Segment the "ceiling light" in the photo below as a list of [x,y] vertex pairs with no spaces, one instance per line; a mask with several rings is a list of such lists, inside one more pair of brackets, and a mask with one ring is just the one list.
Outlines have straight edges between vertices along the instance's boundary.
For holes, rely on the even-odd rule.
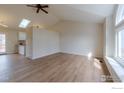
[[36,28],[43,28],[43,26],[38,24],[34,24],[33,27]]
[[4,27],[8,27],[8,26],[2,23],[0,23],[0,25]]
[[31,21],[26,19],[22,19],[21,23],[19,25],[20,28],[26,28]]

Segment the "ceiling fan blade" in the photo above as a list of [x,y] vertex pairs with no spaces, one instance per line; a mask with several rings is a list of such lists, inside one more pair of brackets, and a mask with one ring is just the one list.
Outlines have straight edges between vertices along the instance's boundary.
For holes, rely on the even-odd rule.
[[41,10],[47,14],[49,13],[45,10],[41,8]]
[[39,13],[40,8],[38,8],[36,12]]
[[27,5],[25,6],[31,7],[35,7],[36,9],[36,6],[31,5]]
[[41,5],[42,8],[48,8],[50,6],[46,5]]

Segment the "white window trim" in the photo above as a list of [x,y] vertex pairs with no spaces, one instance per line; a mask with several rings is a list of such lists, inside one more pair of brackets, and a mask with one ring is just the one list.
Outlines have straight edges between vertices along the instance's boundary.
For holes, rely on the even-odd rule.
[[124,66],[124,58],[120,58],[118,55],[118,50],[119,52],[118,47],[119,42],[117,42],[118,40],[118,34],[120,33],[117,33],[121,31],[122,30],[118,30],[117,32],[116,30],[116,46],[115,50],[116,48],[116,53],[114,59],[118,62],[123,64]]
[[116,57],[112,58],[122,66],[124,67],[124,59],[122,58]]
[[118,54],[117,54],[119,50],[118,49],[118,44],[120,44],[116,41],[118,41],[118,32],[124,30],[124,19],[122,19],[121,22],[120,20],[118,24],[117,21],[118,17],[117,19],[118,15],[119,17],[118,13],[120,9],[118,8],[120,8],[119,4],[117,10],[116,14],[116,18],[115,27],[116,34],[116,38],[115,45],[116,43],[115,48],[116,50],[114,51],[116,51],[114,59],[115,60],[121,65],[124,66],[124,58],[122,58],[118,57]]
[[[116,19],[115,20],[117,21],[115,22],[115,26],[117,26],[120,24],[124,21],[124,18],[121,19],[121,17],[122,15],[119,15],[119,14],[122,14],[122,8],[124,8],[124,4],[118,5],[118,7],[117,7],[117,11],[116,11]],[[119,12],[120,12],[120,13]],[[121,20],[120,19],[121,19]]]
[[122,65],[121,66],[119,62],[114,59],[116,58],[110,57],[105,57],[104,59],[109,71],[112,76],[113,80],[116,82],[124,82],[124,76],[123,78],[124,74],[124,72],[123,74],[124,70],[124,67]]

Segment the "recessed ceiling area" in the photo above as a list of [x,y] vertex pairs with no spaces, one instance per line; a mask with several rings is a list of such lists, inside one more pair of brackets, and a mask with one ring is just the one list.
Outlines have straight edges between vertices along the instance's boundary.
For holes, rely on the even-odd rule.
[[3,4],[5,5],[0,5],[0,13],[1,13],[0,17],[0,21],[2,21],[11,28],[19,29],[18,26],[20,22],[22,19],[26,19],[31,20],[31,22],[29,26],[36,25],[49,26],[53,25],[62,20],[66,20],[75,21],[91,23],[102,23],[105,17],[111,15],[114,9],[114,6],[116,5],[108,4],[104,5],[104,4],[99,5],[99,4],[88,5],[86,4],[50,4],[48,9],[46,9],[48,12],[48,14],[43,13],[45,12],[39,11],[41,12],[37,14],[35,9],[34,8],[30,8],[23,4],[24,5],[20,4],[16,5],[16,4],[7,5]]

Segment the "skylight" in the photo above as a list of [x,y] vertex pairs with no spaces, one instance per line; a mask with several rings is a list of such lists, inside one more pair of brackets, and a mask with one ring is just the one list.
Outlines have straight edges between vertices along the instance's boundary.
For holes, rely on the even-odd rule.
[[31,21],[26,19],[22,19],[21,23],[19,25],[20,28],[26,28]]

